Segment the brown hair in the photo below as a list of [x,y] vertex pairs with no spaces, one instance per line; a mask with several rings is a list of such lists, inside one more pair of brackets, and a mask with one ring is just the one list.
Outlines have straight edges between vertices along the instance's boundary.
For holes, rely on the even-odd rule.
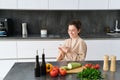
[[73,20],[75,21],[71,21],[68,25],[74,25],[77,29],[78,30],[82,29],[81,28],[81,22],[78,20]]
[[[81,28],[81,22],[79,20],[75,20],[70,22],[69,21],[68,27],[70,25],[74,25],[77,29],[78,30],[82,29]],[[77,34],[80,35],[80,33]]]

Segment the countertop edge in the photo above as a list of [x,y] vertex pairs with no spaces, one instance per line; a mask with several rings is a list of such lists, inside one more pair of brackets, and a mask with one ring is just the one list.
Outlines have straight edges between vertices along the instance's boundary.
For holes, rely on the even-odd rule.
[[[0,41],[35,41],[33,40],[38,41],[63,41],[67,38],[63,39],[61,38],[57,39],[53,39],[45,38],[47,39],[35,38],[0,38]],[[120,40],[120,38],[83,38],[81,39],[88,40]]]

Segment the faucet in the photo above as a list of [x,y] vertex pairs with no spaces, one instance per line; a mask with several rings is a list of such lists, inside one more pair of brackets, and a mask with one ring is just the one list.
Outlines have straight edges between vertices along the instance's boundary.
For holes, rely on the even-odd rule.
[[118,29],[118,20],[116,20],[115,29],[115,30],[113,31],[118,32],[120,31],[120,29]]

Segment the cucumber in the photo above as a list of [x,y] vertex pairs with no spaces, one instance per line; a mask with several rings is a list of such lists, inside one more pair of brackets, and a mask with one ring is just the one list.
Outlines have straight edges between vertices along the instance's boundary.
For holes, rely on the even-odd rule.
[[72,69],[82,66],[82,64],[77,62],[70,62],[72,63],[68,63],[67,67],[70,69]]
[[62,66],[59,68],[62,68],[66,70],[69,70],[68,66]]

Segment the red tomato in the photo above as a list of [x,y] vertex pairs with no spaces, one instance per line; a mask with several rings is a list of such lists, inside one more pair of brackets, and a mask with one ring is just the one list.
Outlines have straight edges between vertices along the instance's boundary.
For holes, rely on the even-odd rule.
[[97,66],[93,65],[90,67],[96,69],[96,67]]
[[58,74],[58,73],[57,69],[52,69],[50,72],[50,76],[52,77],[56,77]]
[[64,76],[65,74],[66,76],[67,71],[65,69],[61,68],[59,69],[60,75]]
[[98,64],[94,65],[90,68],[99,69],[100,67],[100,65]]
[[53,69],[54,69],[58,71],[59,74],[59,67],[57,66],[53,66],[52,70]]
[[99,66],[101,65],[97,64],[95,65],[96,69],[99,69],[101,67]]
[[86,68],[91,68],[92,66],[92,64],[90,63],[86,64],[85,65]]

